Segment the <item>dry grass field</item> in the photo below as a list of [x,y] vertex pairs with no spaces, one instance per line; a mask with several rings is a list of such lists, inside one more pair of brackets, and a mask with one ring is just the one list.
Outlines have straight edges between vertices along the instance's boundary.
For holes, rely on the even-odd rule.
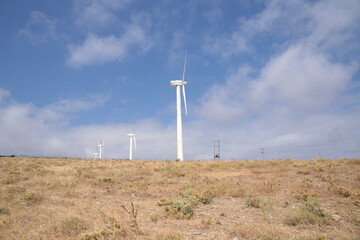
[[194,239],[263,239],[360,239],[360,159],[345,159],[327,160],[323,159],[305,160],[277,159],[279,160],[199,161],[176,162],[172,161],[150,161],[107,159],[32,158],[27,157],[0,157],[0,240],[23,239],[99,240],[112,239],[140,239],[163,240]]

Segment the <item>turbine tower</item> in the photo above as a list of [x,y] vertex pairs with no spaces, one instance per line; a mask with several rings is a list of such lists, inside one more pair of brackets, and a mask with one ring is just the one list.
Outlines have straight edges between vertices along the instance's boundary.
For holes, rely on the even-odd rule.
[[130,141],[129,158],[129,160],[132,160],[133,152],[133,142],[134,144],[134,148],[136,151],[136,137],[135,133],[130,133],[126,135],[129,137]]
[[182,88],[182,92],[183,96],[185,110],[186,116],[187,114],[187,106],[186,101],[185,86],[188,82],[185,82],[185,78],[186,64],[187,53],[185,53],[184,67],[183,70],[182,80],[174,80],[170,81],[170,86],[175,86],[176,88],[176,95],[177,115],[177,160],[181,161],[185,160],[183,158],[183,149],[182,128],[182,121],[181,102],[181,94],[180,87]]
[[98,145],[99,149],[99,153],[98,158],[101,159],[102,157],[102,148],[104,148],[104,142],[100,140],[100,144]]

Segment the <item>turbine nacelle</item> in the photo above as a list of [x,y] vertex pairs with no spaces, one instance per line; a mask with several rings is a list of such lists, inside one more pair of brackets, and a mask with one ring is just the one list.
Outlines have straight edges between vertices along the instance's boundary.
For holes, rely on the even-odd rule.
[[100,144],[98,144],[98,147],[103,148],[104,146],[104,142],[100,140]]
[[173,80],[171,81],[170,82],[170,86],[183,86],[187,84],[187,82],[182,80]]

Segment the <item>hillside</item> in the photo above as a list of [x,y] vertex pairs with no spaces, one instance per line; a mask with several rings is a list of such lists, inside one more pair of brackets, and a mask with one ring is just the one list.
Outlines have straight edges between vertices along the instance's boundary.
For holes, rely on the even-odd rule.
[[281,160],[197,161],[176,162],[172,161],[152,161],[104,159],[32,158],[28,157],[0,157],[0,240],[23,239],[71,239],[78,240],[111,239],[142,239],[165,240],[190,239],[360,239],[360,159],[345,159],[327,160],[319,158],[312,160]]

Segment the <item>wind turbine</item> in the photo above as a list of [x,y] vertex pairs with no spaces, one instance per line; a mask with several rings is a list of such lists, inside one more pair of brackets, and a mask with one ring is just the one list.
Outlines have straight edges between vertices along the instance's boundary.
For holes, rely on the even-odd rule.
[[129,158],[129,160],[132,160],[133,150],[133,144],[134,142],[134,147],[136,151],[136,137],[135,133],[130,133],[126,135],[129,137],[130,141]]
[[176,95],[177,115],[177,160],[181,161],[185,160],[183,158],[183,149],[182,128],[182,121],[181,102],[181,94],[180,87],[182,88],[182,92],[183,96],[185,110],[186,116],[187,114],[187,106],[186,101],[185,86],[188,82],[185,82],[185,78],[186,64],[187,53],[185,53],[184,67],[183,70],[182,80],[174,80],[170,81],[170,86],[175,86],[176,88]]
[[104,142],[100,140],[100,144],[98,145],[99,149],[99,153],[98,158],[101,159],[102,157],[102,148],[104,148]]

